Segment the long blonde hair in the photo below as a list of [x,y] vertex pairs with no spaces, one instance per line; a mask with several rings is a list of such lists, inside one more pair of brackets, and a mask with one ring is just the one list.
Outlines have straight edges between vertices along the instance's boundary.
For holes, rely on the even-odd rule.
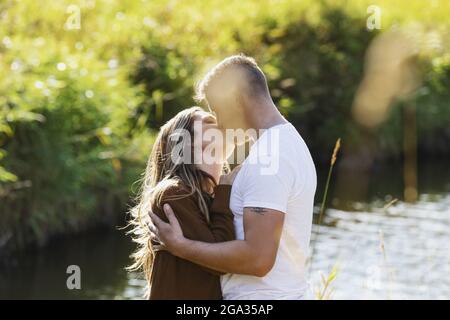
[[[193,125],[196,112],[203,110],[199,107],[191,107],[180,112],[165,124],[161,128],[153,146],[151,154],[148,160],[145,172],[135,206],[129,210],[131,218],[128,225],[132,228],[128,233],[132,235],[134,241],[138,246],[131,256],[133,262],[127,269],[131,271],[143,271],[148,284],[146,294],[148,298],[151,281],[152,266],[155,254],[152,245],[152,236],[146,223],[149,218],[147,213],[154,205],[161,207],[161,196],[168,187],[180,182],[189,190],[186,194],[172,196],[165,200],[174,200],[191,196],[195,196],[199,207],[209,223],[209,213],[208,209],[211,198],[207,191],[216,184],[214,179],[207,173],[197,168],[193,162],[178,161],[174,162],[171,156],[174,147],[181,142],[173,138],[173,134],[178,130],[187,130],[191,136],[190,141],[194,141],[193,136]],[[182,140],[183,145],[190,140]],[[192,145],[186,146],[192,150]]]

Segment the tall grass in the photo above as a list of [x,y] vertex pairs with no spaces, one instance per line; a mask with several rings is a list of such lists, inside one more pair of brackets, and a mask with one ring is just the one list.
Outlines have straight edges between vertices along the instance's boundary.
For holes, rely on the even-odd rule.
[[325,210],[329,186],[330,185],[333,168],[337,159],[337,155],[339,150],[341,146],[341,140],[342,139],[338,138],[335,144],[335,145],[330,161],[330,165],[325,186],[324,194],[322,200],[320,208],[318,221],[317,224],[316,236],[313,242],[313,245],[311,250],[310,259],[310,265],[312,266],[313,259],[314,255],[317,238],[320,232],[320,228],[322,223]]
[[[340,149],[341,145],[341,140],[342,139],[338,138],[335,145],[330,161],[330,165],[329,169],[323,197],[320,209],[317,225],[316,235],[314,240],[310,255],[309,265],[310,271],[312,270],[316,245],[320,233],[320,229],[325,211],[328,192],[329,186],[331,181],[332,171],[337,159],[337,155]],[[317,289],[316,294],[316,298],[320,300],[331,298],[332,290],[330,287],[331,283],[335,279],[337,272],[337,268],[338,267],[334,266],[329,274],[326,278],[321,273],[321,282],[322,288]]]
[[332,282],[334,281],[338,273],[338,268],[335,264],[332,269],[330,273],[326,276],[322,273],[320,273],[320,285],[318,289],[317,287],[315,294],[315,298],[318,300],[330,300],[334,292],[334,288],[331,287]]

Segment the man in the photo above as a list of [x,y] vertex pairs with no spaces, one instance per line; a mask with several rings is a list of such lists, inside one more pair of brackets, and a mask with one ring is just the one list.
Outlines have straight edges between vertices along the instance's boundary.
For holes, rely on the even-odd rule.
[[228,57],[218,64],[206,75],[197,88],[197,98],[204,98],[216,116],[219,126],[223,129],[239,129],[244,130],[255,129],[262,132],[258,136],[234,181],[231,192],[230,207],[233,213],[237,240],[219,243],[205,243],[184,238],[174,213],[168,205],[163,208],[170,223],[166,223],[150,212],[155,227],[151,229],[170,252],[179,257],[218,271],[228,273],[220,279],[224,299],[304,299],[307,284],[305,278],[305,262],[307,257],[312,224],[313,204],[316,187],[316,171],[307,146],[296,130],[280,113],[271,98],[265,76],[253,59],[242,55]]

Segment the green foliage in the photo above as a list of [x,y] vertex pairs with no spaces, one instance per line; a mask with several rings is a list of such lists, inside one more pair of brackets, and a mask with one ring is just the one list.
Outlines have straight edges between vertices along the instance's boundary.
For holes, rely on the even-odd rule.
[[[131,86],[127,64],[121,65],[121,59],[132,59],[132,50],[124,50],[128,45],[123,38],[113,35],[106,41],[93,42],[91,38],[96,26],[102,19],[83,17],[83,28],[89,29],[92,21],[92,30],[64,30],[64,21],[67,17],[64,5],[48,2],[41,9],[36,2],[4,2],[0,8],[2,25],[9,26],[0,35],[2,41],[0,67],[7,76],[0,79],[0,144],[2,157],[0,171],[0,236],[10,240],[11,246],[16,247],[31,242],[44,243],[49,236],[83,229],[101,222],[116,223],[117,213],[122,211],[128,199],[130,185],[136,180],[151,146],[152,136],[145,127],[132,126],[137,108],[143,97],[139,87]],[[103,14],[108,15],[108,5],[103,3]],[[137,150],[135,141],[142,143]]]
[[[445,1],[438,1],[438,7],[423,1],[326,1],[282,0],[220,1],[147,1],[141,0],[119,1],[99,0],[55,1],[7,0],[0,2],[0,162],[0,246],[6,242],[16,246],[31,242],[43,242],[51,235],[80,230],[103,220],[112,222],[127,202],[132,184],[144,169],[154,135],[150,129],[155,129],[180,110],[192,104],[193,85],[209,67],[227,55],[243,52],[256,58],[267,75],[274,98],[282,111],[304,136],[316,156],[326,155],[337,137],[342,137],[346,145],[357,146],[360,142],[361,130],[352,120],[350,110],[354,94],[362,75],[365,50],[375,34],[366,30],[367,5],[378,4],[382,9],[382,31],[394,24],[418,23],[431,27],[444,39],[448,38],[450,5]],[[448,152],[450,61],[448,44],[443,43],[441,49],[423,53],[424,83],[414,98],[418,110],[419,146],[428,152]],[[395,109],[377,137],[387,155],[401,151],[401,121]],[[68,29],[65,25],[71,13],[66,10],[72,3],[80,7],[80,29]]]

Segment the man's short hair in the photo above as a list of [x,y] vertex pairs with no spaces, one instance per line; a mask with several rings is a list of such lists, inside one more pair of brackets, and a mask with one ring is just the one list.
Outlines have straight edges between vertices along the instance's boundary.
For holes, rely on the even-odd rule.
[[256,95],[266,93],[268,93],[268,89],[266,77],[253,58],[242,54],[227,57],[211,69],[196,86],[194,99],[199,102],[205,102],[206,100],[205,92],[212,81],[217,78],[226,70],[232,67],[236,67],[242,70],[248,83],[247,92],[249,94]]

